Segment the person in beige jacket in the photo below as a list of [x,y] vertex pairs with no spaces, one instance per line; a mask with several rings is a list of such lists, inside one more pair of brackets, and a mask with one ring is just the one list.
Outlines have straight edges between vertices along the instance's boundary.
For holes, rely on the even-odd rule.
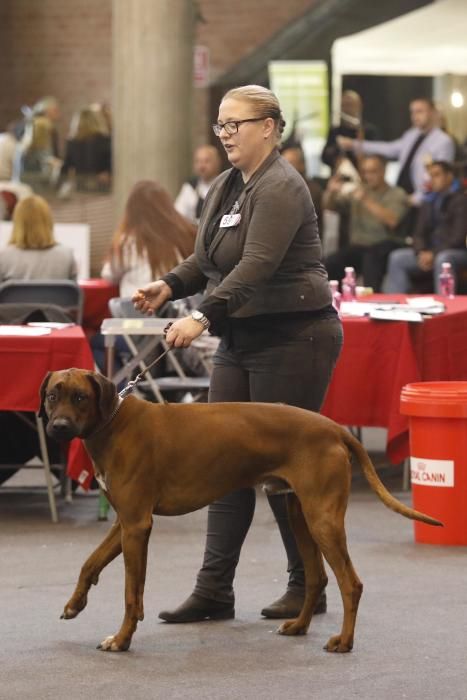
[[[342,324],[333,308],[326,271],[322,264],[316,214],[309,191],[301,175],[280,155],[277,147],[285,124],[277,97],[265,88],[252,85],[230,90],[221,101],[217,122],[213,127],[233,167],[219,175],[212,185],[203,207],[193,255],[159,280],[137,291],[133,297],[136,309],[153,314],[165,301],[191,295],[206,288],[205,298],[191,315],[176,321],[167,332],[167,342],[174,347],[187,347],[206,330],[222,338],[214,360],[209,400],[213,402],[238,401],[281,402],[316,411],[320,410],[342,343]],[[193,594],[174,611],[164,611],[158,616],[169,623],[234,618],[233,580],[242,545],[254,514],[255,494],[254,489],[242,489],[210,506],[205,556]],[[284,596],[261,611],[265,617],[295,617],[304,600],[304,570],[287,518],[285,495],[270,495],[269,501],[278,522],[288,559],[289,582]],[[325,612],[326,599],[323,591],[317,611]],[[200,435],[200,440],[209,440],[209,435]]]

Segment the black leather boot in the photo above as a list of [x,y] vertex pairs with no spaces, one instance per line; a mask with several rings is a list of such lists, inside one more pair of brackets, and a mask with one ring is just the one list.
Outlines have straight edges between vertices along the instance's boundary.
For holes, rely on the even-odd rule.
[[159,618],[169,623],[186,623],[203,621],[208,620],[223,620],[235,618],[235,610],[233,604],[231,604],[205,599],[195,594],[191,594],[186,601],[173,611],[163,611],[159,613]]
[[[300,590],[293,591],[289,589],[283,596],[273,603],[262,610],[260,614],[267,618],[278,619],[289,619],[298,617],[304,602],[304,591]],[[325,613],[327,609],[327,600],[325,590],[320,595],[314,610],[313,615]]]

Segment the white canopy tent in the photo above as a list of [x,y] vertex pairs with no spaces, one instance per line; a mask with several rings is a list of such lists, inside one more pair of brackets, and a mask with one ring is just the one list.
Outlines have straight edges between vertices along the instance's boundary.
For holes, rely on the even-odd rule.
[[447,74],[467,75],[467,0],[438,0],[436,2],[364,31],[336,40],[332,48],[333,111],[335,121],[339,122],[339,109],[343,75],[388,75],[439,76]]

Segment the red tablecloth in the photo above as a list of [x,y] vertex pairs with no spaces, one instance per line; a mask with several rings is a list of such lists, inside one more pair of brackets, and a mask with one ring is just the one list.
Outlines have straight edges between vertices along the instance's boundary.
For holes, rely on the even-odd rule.
[[[401,389],[405,384],[417,381],[444,380],[467,380],[467,297],[460,297],[445,301],[447,309],[445,314],[427,319],[421,324],[400,322],[372,321],[366,318],[344,318],[344,348],[336,368],[323,410],[324,414],[344,425],[384,427],[388,429],[387,452],[389,459],[395,464],[409,456],[408,418],[400,414],[399,406]],[[368,300],[395,300],[404,301],[406,297],[401,295],[375,295]]]
[[119,286],[99,278],[94,279],[82,280],[79,283],[84,295],[83,325],[86,335],[91,335],[99,331],[102,323],[103,319],[109,317],[108,302],[111,298],[119,296]]
[[47,372],[72,367],[87,369],[94,369],[94,364],[90,347],[81,327],[76,326],[69,328],[51,331],[48,335],[28,337],[22,336],[0,336],[0,410],[23,411],[37,411],[39,404],[39,388]]
[[[23,336],[0,336],[0,380],[2,389],[0,393],[0,410],[17,411],[37,411],[39,407],[39,389],[47,372],[73,367],[92,370],[94,366],[93,357],[86,337],[81,327],[76,326],[60,330],[53,330],[49,335],[27,337]],[[68,475],[77,480],[81,475],[81,481],[88,486],[92,478],[92,466],[80,440],[72,441],[74,453],[79,452],[80,456],[79,461],[68,461]]]

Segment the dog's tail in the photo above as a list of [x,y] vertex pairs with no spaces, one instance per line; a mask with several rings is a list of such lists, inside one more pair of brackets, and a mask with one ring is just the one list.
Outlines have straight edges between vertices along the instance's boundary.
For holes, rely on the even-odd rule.
[[348,448],[357,459],[369,484],[372,489],[386,506],[396,512],[410,519],[417,520],[435,526],[443,526],[443,523],[429,516],[415,510],[405,505],[396,499],[385,487],[379,478],[366,450],[360,442],[347,430],[343,428],[344,436],[344,442]]

